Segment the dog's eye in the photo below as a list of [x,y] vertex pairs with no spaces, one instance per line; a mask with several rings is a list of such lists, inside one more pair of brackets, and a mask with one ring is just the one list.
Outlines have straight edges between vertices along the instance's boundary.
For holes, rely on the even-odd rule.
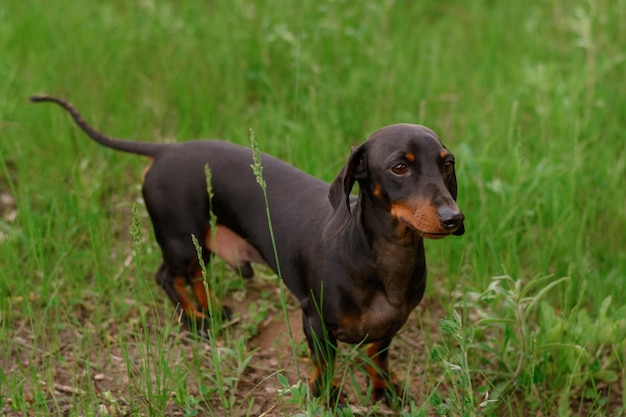
[[407,173],[408,169],[407,165],[403,163],[399,163],[397,164],[391,168],[392,172],[393,172],[398,175],[402,175],[406,173]]
[[449,160],[444,163],[443,168],[444,173],[447,175],[452,173],[454,168],[454,162]]

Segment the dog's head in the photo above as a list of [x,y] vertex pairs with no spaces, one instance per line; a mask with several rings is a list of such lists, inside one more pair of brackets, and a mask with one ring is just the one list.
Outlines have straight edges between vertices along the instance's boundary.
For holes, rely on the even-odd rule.
[[347,224],[351,215],[350,194],[355,182],[359,183],[361,198],[366,198],[378,207],[384,208],[400,225],[406,226],[424,237],[436,239],[452,234],[461,236],[464,232],[463,215],[456,204],[457,194],[457,184],[454,165],[454,157],[441,143],[437,136],[429,129],[423,126],[408,124],[397,124],[382,128],[373,133],[365,143],[353,149],[348,161],[330,187],[329,198],[335,212],[327,230],[339,233]]

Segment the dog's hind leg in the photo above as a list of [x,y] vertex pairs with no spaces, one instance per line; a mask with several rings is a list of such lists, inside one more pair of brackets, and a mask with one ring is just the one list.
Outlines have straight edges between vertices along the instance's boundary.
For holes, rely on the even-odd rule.
[[194,328],[199,331],[205,329],[207,319],[202,312],[197,309],[187,292],[187,284],[188,278],[184,273],[178,274],[172,273],[169,267],[163,262],[156,274],[156,280],[166,293],[169,298],[178,310],[182,312],[181,318],[186,326],[190,328]]
[[[203,278],[201,269],[199,264],[197,252],[192,242],[191,234],[182,233],[176,235],[170,234],[166,237],[161,234],[161,230],[155,228],[155,234],[162,250],[164,260],[156,275],[157,280],[175,306],[182,312],[181,317],[188,328],[196,331],[202,335],[206,335],[206,331],[210,325],[210,318],[207,313],[220,314],[230,319],[230,310],[221,305]],[[210,258],[210,252],[203,246],[202,251],[202,258],[207,263]],[[187,286],[191,285],[195,300],[190,297]],[[186,230],[202,230],[198,228],[190,228]],[[204,243],[199,240],[200,245]]]
[[208,274],[209,263],[211,260],[211,251],[203,247],[202,250],[202,256],[205,267],[208,273],[204,275],[199,261],[189,277],[189,283],[191,287],[197,303],[202,313],[207,314],[210,316],[221,312],[224,318],[228,320],[232,319],[232,312],[229,307],[221,305],[218,299],[213,293],[208,280],[209,275]]

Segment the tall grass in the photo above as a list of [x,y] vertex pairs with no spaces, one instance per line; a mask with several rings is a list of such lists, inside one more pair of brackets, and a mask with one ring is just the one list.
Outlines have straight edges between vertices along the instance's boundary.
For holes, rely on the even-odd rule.
[[[429,341],[403,373],[421,383],[413,414],[435,410],[452,413],[469,385],[476,412],[504,411],[513,416],[525,412],[599,414],[623,411],[624,307],[620,298],[626,281],[626,153],[624,143],[626,96],[626,1],[593,0],[508,2],[466,1],[266,1],[235,0],[52,2],[5,0],[0,3],[0,407],[3,413],[57,414],[71,409],[76,414],[127,412],[155,415],[174,411],[221,415],[224,407],[251,415],[266,408],[253,398],[264,389],[223,397],[229,405],[221,405],[216,389],[240,390],[241,365],[251,363],[247,345],[250,333],[275,310],[257,312],[225,338],[221,349],[227,386],[215,386],[211,346],[178,332],[170,305],[150,277],[161,261],[138,190],[144,160],[98,147],[82,135],[59,109],[26,103],[29,95],[41,91],[71,99],[93,125],[114,136],[155,141],[179,141],[214,136],[246,145],[251,127],[262,149],[330,182],[338,172],[350,149],[379,127],[396,122],[423,123],[434,129],[456,156],[460,206],[467,217],[465,237],[426,243],[430,272],[426,304],[435,310],[418,319],[424,328],[439,329],[439,316],[460,308],[461,328],[453,315],[435,335],[414,334]],[[453,376],[439,379],[441,361],[424,361],[431,349],[454,358],[456,348],[469,358],[462,373],[474,379],[472,384],[459,386]],[[533,297],[540,279],[543,286],[567,278],[541,296],[520,322],[513,314],[523,301],[514,290],[528,288]],[[143,240],[140,261],[133,255],[132,208],[135,203]],[[475,406],[484,391],[499,394],[497,405]],[[514,287],[494,293],[494,277],[509,276]],[[519,373],[508,361],[522,348],[526,365]],[[232,289],[246,295],[242,281],[221,270]],[[453,335],[474,331],[471,343],[461,345]],[[413,376],[416,365],[425,367],[422,375]],[[513,322],[489,320],[509,316]]]

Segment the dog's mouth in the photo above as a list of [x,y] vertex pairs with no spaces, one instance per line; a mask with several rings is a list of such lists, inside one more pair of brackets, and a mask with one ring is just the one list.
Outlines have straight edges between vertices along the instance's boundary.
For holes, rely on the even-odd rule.
[[456,228],[448,230],[428,231],[421,227],[418,227],[415,223],[410,220],[403,217],[399,217],[398,220],[410,229],[416,232],[419,236],[423,238],[434,239],[441,239],[447,237],[455,232]]
[[421,237],[431,239],[441,239],[446,237],[450,235],[455,231],[453,230],[449,232],[428,232],[416,229],[417,232]]

